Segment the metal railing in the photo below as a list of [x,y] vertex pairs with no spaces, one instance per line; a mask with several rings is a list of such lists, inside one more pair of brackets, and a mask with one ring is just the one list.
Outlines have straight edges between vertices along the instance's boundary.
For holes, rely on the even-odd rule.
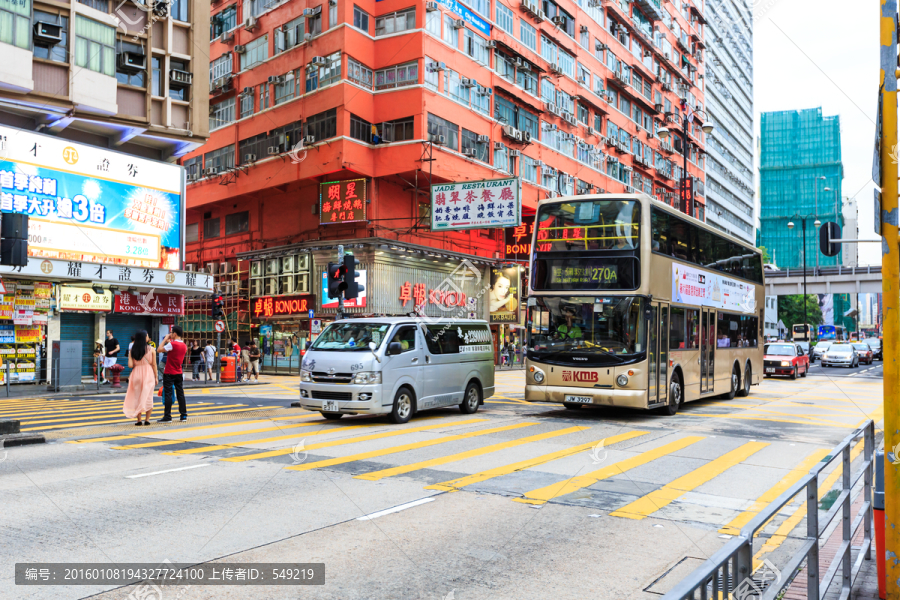
[[[841,600],[849,598],[852,584],[862,565],[863,559],[870,560],[873,537],[873,496],[874,422],[870,420],[846,438],[823,460],[742,528],[740,533],[664,596],[663,600],[709,600],[723,598],[773,600],[793,581],[792,576],[782,578],[775,582],[758,583],[753,580],[754,570],[753,538],[788,504],[801,493],[806,492],[806,535],[797,549],[780,569],[781,573],[791,575],[806,561],[807,585],[807,599],[823,600],[840,568]],[[823,518],[819,519],[819,478],[826,467],[839,458],[842,467],[840,494]],[[820,582],[819,548],[821,537],[839,512],[842,517],[842,543]],[[851,446],[861,436],[864,441],[863,462],[857,474],[851,474]],[[851,491],[862,477],[864,501],[855,519],[851,513]],[[852,564],[852,541],[861,523],[864,528],[864,539],[856,560]]]

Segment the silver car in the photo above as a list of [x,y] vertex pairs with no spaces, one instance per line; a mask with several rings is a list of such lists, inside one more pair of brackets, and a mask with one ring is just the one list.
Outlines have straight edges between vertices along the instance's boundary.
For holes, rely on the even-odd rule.
[[813,349],[813,352],[811,356],[811,361],[815,361],[821,359],[827,350],[833,343],[829,341],[821,341],[816,344]]
[[424,319],[387,317],[342,320],[330,324],[318,337],[306,352],[301,367],[300,406],[308,410],[321,412],[328,419],[339,419],[345,414],[388,415],[392,423],[406,423],[417,411],[458,405],[465,414],[475,413],[484,400],[495,393],[493,337],[486,321],[463,319],[432,323]]
[[837,343],[831,345],[822,357],[822,367],[833,366],[845,366],[854,368],[859,366],[859,357],[855,350],[851,344]]

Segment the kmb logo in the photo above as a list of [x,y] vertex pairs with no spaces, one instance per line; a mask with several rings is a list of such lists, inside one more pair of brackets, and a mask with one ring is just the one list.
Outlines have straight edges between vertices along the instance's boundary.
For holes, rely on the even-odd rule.
[[590,383],[596,383],[598,380],[598,372],[580,371],[567,371],[565,370],[561,372],[563,381],[570,381]]

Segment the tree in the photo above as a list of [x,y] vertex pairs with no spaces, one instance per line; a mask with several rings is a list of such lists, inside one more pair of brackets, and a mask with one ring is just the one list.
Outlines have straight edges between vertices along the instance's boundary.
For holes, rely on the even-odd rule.
[[761,251],[763,264],[771,264],[772,260],[768,250],[765,246],[760,246],[758,249]]
[[[788,331],[792,331],[793,325],[804,323],[804,316],[803,295],[793,295],[789,296],[778,296],[778,317],[784,324]],[[823,316],[819,306],[817,295],[805,295],[806,301],[806,322],[814,328],[823,322]]]

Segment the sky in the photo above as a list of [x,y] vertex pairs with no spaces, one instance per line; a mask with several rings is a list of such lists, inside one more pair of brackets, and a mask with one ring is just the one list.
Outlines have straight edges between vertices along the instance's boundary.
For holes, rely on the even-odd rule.
[[[877,239],[874,233],[872,163],[876,116],[879,73],[879,31],[880,2],[876,0],[855,0],[849,3],[830,0],[747,0],[754,10],[754,86],[755,132],[759,132],[760,114],[764,112],[822,107],[824,116],[840,115],[844,177],[842,191],[844,197],[856,197],[859,211],[859,239]],[[859,265],[879,265],[881,261],[880,244],[859,244]],[[852,237],[848,231],[842,237]]]

